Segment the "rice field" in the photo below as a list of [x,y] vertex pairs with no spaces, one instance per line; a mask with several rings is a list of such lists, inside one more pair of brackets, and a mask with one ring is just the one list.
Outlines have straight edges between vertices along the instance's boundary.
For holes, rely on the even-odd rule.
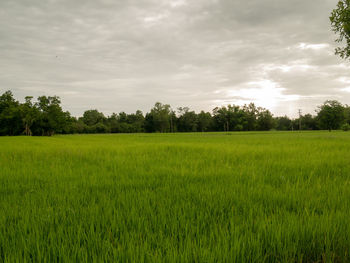
[[221,133],[155,134],[79,135],[44,137],[0,137],[0,262],[275,262],[350,262],[350,132],[265,132]]

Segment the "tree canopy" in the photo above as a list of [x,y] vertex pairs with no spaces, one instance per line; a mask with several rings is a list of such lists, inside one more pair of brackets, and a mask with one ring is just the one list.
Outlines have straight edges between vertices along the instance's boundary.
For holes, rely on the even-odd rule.
[[80,118],[72,117],[69,112],[62,110],[60,97],[54,96],[39,96],[35,102],[31,96],[25,97],[25,101],[21,103],[15,99],[11,91],[6,91],[0,97],[0,135],[44,135],[49,136],[57,134],[92,133],[127,133],[150,132],[197,132],[220,131],[266,131],[274,129],[281,130],[298,130],[300,121],[302,130],[311,130],[324,129],[331,130],[341,128],[345,130],[350,126],[350,107],[343,105],[337,101],[327,101],[322,105],[318,107],[317,116],[306,114],[297,119],[292,119],[286,116],[280,117],[274,117],[268,109],[257,107],[253,102],[242,106],[236,105],[228,105],[214,108],[211,112],[202,111],[197,113],[188,107],[180,107],[174,111],[169,104],[156,103],[145,116],[139,109],[134,113],[119,112],[107,116],[95,109],[86,110]]
[[330,131],[332,130],[339,129],[342,124],[346,121],[345,118],[345,109],[343,105],[337,101],[335,100],[327,100],[323,105],[319,106],[318,114],[318,118],[320,123],[320,127],[323,129],[327,129]]
[[332,29],[337,35],[338,33],[338,37],[336,41],[341,44],[346,44],[343,46],[337,47],[336,50],[336,54],[341,56],[339,57],[341,57],[346,59],[350,57],[350,0],[340,0],[337,5],[337,8],[332,11],[330,18]]

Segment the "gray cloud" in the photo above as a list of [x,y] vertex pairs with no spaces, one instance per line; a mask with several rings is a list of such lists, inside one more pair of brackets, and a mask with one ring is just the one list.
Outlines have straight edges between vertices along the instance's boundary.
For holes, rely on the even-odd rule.
[[334,37],[330,29],[328,17],[338,0],[252,0],[248,1],[210,0],[191,1],[187,0],[126,0],[114,1],[110,0],[58,1],[1,0],[0,7],[0,92],[11,89],[19,99],[27,95],[57,95],[62,98],[64,108],[76,115],[81,115],[85,109],[97,108],[108,114],[123,110],[130,112],[140,109],[146,111],[157,101],[169,103],[174,107],[189,106],[195,110],[211,110],[214,106],[230,103],[247,103],[251,101],[271,109],[276,115],[287,114],[295,117],[298,107],[309,113],[326,99],[338,99],[350,105],[349,76],[350,63],[341,60],[334,55]]

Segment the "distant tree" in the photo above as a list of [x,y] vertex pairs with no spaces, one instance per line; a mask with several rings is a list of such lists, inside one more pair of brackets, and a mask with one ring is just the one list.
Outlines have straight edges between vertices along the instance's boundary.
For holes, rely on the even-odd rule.
[[178,120],[177,115],[176,117],[176,112],[174,110],[170,109],[170,116],[169,114],[170,120],[170,132],[177,132],[178,130],[177,124]]
[[178,110],[179,115],[177,124],[178,130],[178,131],[185,132],[195,132],[197,131],[198,121],[196,113],[194,111],[190,111],[188,107],[179,107]]
[[344,109],[345,122],[348,124],[350,124],[350,106],[346,105]]
[[216,129],[220,131],[220,130],[227,131],[241,131],[243,130],[246,123],[245,114],[244,110],[240,107],[236,105],[230,105],[226,106],[218,107],[214,108],[213,113],[213,121],[214,119]]
[[123,112],[120,112],[117,117],[118,125],[119,129],[118,130],[119,133],[130,133],[131,131],[131,126],[129,122],[128,121],[128,117],[127,113]]
[[217,131],[229,131],[229,122],[228,111],[226,107],[224,106],[222,107],[217,107],[213,109],[213,119],[215,124],[214,129]]
[[69,112],[65,112],[66,118],[66,122],[63,128],[62,133],[65,134],[72,134],[79,133],[78,126],[78,122],[79,122],[76,117],[71,116]]
[[60,105],[61,102],[58,96],[39,96],[36,104],[35,105],[38,109],[40,113],[39,118],[35,120],[36,128],[36,135],[45,135],[50,136],[56,133],[62,133],[67,123],[67,117],[70,117],[70,114],[67,112],[63,112],[63,111]]
[[118,133],[120,129],[120,125],[118,119],[118,115],[115,113],[112,114],[112,115],[107,118],[107,122],[109,127],[110,127],[111,133]]
[[270,130],[274,128],[274,121],[273,116],[269,110],[263,108],[259,108],[259,111],[257,115],[257,129],[262,131],[266,131]]
[[212,117],[210,113],[208,112],[201,111],[197,116],[198,126],[197,130],[203,132],[208,131],[212,125]]
[[229,123],[231,128],[228,130],[235,131],[243,131],[246,124],[246,116],[244,111],[240,106],[234,105],[228,105],[227,110],[228,108],[228,115]]
[[248,105],[244,105],[243,108],[244,113],[245,117],[245,121],[244,130],[251,131],[253,131],[257,129],[257,119],[258,109],[253,102]]
[[144,132],[145,120],[144,116],[140,110],[137,110],[135,114],[128,114],[124,112],[120,112],[117,116],[117,114],[113,114],[108,118],[108,122],[110,126],[112,132],[125,133],[131,133]]
[[21,106],[21,113],[24,126],[24,131],[23,133],[28,136],[31,136],[32,134],[31,128],[34,123],[34,121],[38,119],[40,117],[40,113],[38,108],[37,108],[35,104],[32,103],[32,96],[26,96],[25,99],[25,104],[24,102]]
[[80,133],[85,133],[87,129],[87,125],[79,118],[79,119],[71,123],[72,129],[73,132],[71,133],[77,133],[82,134]]
[[155,132],[154,117],[152,113],[146,113],[145,118],[145,131],[149,133]]
[[318,125],[316,117],[315,117],[310,114],[306,114],[306,115],[301,116],[301,126],[302,130],[316,130],[318,129]]
[[96,124],[92,126],[92,128],[95,134],[96,133],[108,133],[110,132],[110,128],[108,126],[101,122],[100,122],[96,123]]
[[337,8],[332,11],[330,18],[332,29],[335,33],[339,35],[337,40],[335,40],[339,43],[345,42],[345,46],[336,48],[336,54],[341,56],[339,57],[341,57],[346,59],[350,57],[350,0],[340,0],[339,2],[338,0]]
[[89,110],[85,111],[83,115],[82,120],[86,125],[91,126],[95,125],[104,121],[105,117],[102,113],[95,109],[93,110]]
[[344,123],[341,127],[342,130],[345,131],[349,131],[350,129],[350,124],[348,123]]
[[168,132],[172,130],[172,118],[171,120],[172,113],[170,105],[157,102],[148,114],[146,114],[145,123],[146,130],[150,132]]
[[170,105],[157,102],[151,110],[144,116],[140,110],[130,114],[123,112],[106,117],[97,110],[88,110],[78,119],[63,111],[59,97],[55,96],[39,96],[36,102],[32,102],[32,96],[25,97],[25,102],[21,103],[15,100],[11,91],[7,91],[0,96],[0,135],[44,135],[82,133],[123,133],[152,132],[173,132],[180,131],[184,132],[209,131],[237,131],[270,130],[276,128],[280,130],[289,130],[299,126],[299,120],[303,130],[313,130],[321,128],[330,130],[341,128],[348,131],[350,124],[350,107],[342,104],[337,101],[327,101],[318,108],[316,117],[309,114],[302,116],[298,119],[291,120],[287,116],[274,118],[270,111],[264,108],[257,107],[252,103],[242,106],[230,105],[213,108],[213,114],[202,111],[198,114],[186,107],[178,107],[178,117],[175,111],[171,109]]
[[299,118],[292,120],[292,123],[293,129],[298,130],[299,130],[299,126],[301,123],[301,130],[318,130],[319,128],[319,122],[317,116],[312,116],[311,114],[307,114],[305,115],[301,115]]
[[285,131],[293,129],[292,128],[292,121],[289,117],[285,116],[281,117],[279,117],[275,118],[276,122],[276,129],[279,130]]
[[136,133],[137,132],[144,132],[145,119],[143,115],[142,111],[138,110],[134,113],[136,114],[131,114],[127,115],[127,121],[130,126],[130,132]]
[[344,121],[345,120],[344,111],[344,106],[339,102],[335,100],[327,100],[324,104],[318,107],[318,111],[317,117],[319,121],[320,125],[321,128],[326,129],[330,131],[332,130],[339,129],[341,125]]
[[7,91],[1,95],[0,98],[0,135],[19,135],[21,134],[23,130],[23,126],[20,106],[19,102],[15,100],[11,91]]

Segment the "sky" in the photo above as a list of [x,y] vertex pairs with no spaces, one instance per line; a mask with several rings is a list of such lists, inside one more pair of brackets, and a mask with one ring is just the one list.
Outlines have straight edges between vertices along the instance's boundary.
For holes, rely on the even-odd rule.
[[25,96],[56,95],[61,98],[63,109],[71,112],[73,116],[81,116],[86,109],[98,109],[107,115],[123,111],[130,113],[139,109],[146,113],[157,101],[168,104],[174,108],[186,106],[195,111],[211,111],[214,107],[230,104],[242,105],[251,102],[269,109],[276,116],[286,115],[296,117],[299,109],[304,113],[315,114],[315,109],[327,99],[335,99],[345,104],[350,104],[350,61],[345,61],[334,55],[336,35],[331,31],[329,17],[331,12],[336,6],[338,0],[96,0],[0,0],[0,93],[10,89],[18,100],[23,101]]

